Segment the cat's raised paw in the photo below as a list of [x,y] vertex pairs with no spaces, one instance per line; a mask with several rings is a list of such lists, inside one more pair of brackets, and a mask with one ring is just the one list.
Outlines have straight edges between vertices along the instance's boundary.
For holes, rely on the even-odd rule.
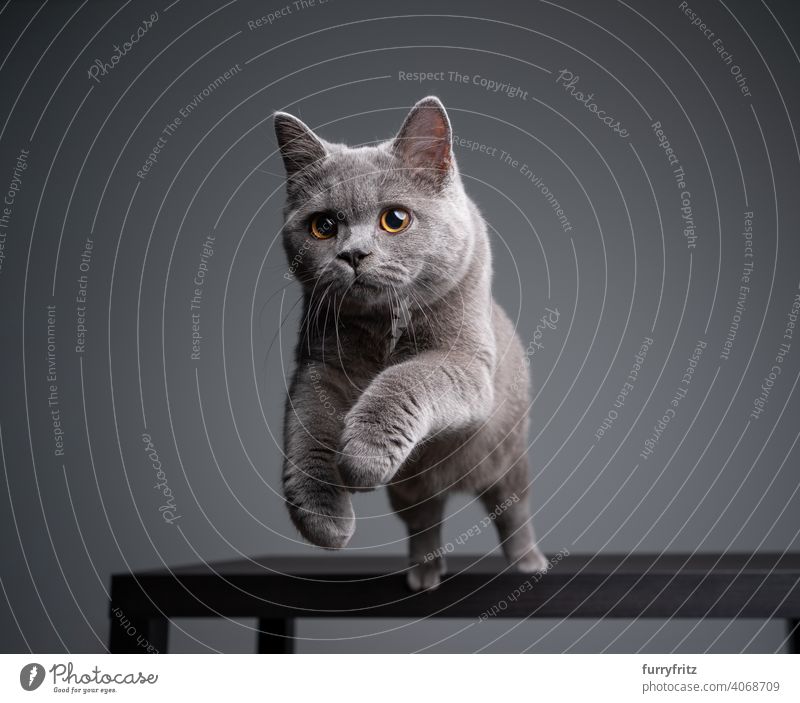
[[355,515],[348,500],[342,507],[342,514],[327,514],[322,512],[295,507],[290,507],[290,514],[295,525],[304,537],[311,543],[323,548],[335,550],[345,547],[354,533],[355,529]]
[[342,434],[342,442],[338,465],[344,483],[349,489],[358,491],[370,490],[387,482],[396,472],[399,465],[396,449],[391,446],[380,430],[348,416],[345,421],[345,427]]

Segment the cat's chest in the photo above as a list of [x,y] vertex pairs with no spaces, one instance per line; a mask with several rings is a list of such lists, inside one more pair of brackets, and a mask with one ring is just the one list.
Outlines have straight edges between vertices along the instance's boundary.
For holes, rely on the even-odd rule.
[[425,347],[424,340],[417,338],[409,328],[400,328],[392,331],[386,338],[384,346],[384,358],[387,365],[396,364],[411,358],[419,354]]
[[372,326],[369,330],[348,328],[339,328],[335,335],[327,336],[323,344],[324,359],[327,364],[333,363],[349,373],[368,378],[375,376],[387,367],[412,358],[421,351],[419,333],[411,325],[405,325],[401,323]]

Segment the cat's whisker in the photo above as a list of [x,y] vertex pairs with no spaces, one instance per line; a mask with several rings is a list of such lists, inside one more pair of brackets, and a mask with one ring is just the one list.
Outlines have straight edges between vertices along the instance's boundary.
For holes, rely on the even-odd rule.
[[[426,326],[429,326],[433,324],[433,322],[428,314],[427,310],[431,310],[432,315],[433,313],[428,303],[420,296],[416,293],[414,293],[414,300],[417,306]],[[414,327],[415,340],[416,342],[416,330]]]
[[[417,341],[416,330],[414,323],[413,316],[409,309],[408,320],[408,326],[411,330],[411,335],[413,339],[414,347],[415,351],[418,352],[419,348]],[[420,307],[420,311],[424,317],[426,324],[429,324],[428,316],[424,309],[418,304],[416,295],[411,290],[407,293],[416,306]]]
[[311,333],[311,324],[313,324],[314,331],[318,334],[319,330],[319,317],[322,309],[322,305],[329,302],[331,293],[332,283],[328,283],[322,292],[318,297],[314,307],[313,316],[310,321],[310,324],[307,333]]
[[331,298],[328,297],[324,319],[324,322],[321,339],[322,343],[322,354],[323,364],[325,361],[325,344],[327,337],[327,328],[330,311]]
[[255,170],[262,173],[273,176],[282,180],[286,179],[285,178],[285,175],[279,174],[274,173],[265,169],[260,168],[256,168]]
[[[404,332],[410,326],[412,331],[412,335],[414,339],[414,343],[415,351],[417,351],[416,336],[413,327],[413,322],[411,318],[411,314],[407,304],[403,304],[401,300],[398,292],[394,286],[390,284],[391,289],[398,301],[401,308],[402,316],[402,320],[404,327]],[[412,295],[411,290],[408,295]]]
[[301,295],[289,308],[281,321],[277,330],[275,331],[264,355],[263,368],[266,368],[267,360],[275,343],[278,339],[281,331],[283,327],[290,318],[293,311],[300,303],[304,299]]
[[311,333],[314,319],[315,319],[317,309],[325,297],[325,291],[319,293],[316,285],[310,293],[305,315],[302,323],[307,347],[310,354],[312,344]]

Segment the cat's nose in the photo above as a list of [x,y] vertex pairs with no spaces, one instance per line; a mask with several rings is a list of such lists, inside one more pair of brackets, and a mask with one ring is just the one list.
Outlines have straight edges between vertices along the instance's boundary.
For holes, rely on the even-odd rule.
[[348,263],[355,271],[362,260],[372,253],[359,248],[355,248],[340,252],[337,256]]

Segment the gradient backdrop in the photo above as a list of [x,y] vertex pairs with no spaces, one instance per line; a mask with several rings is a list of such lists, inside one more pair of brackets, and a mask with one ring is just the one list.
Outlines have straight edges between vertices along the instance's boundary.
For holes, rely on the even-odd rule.
[[[491,225],[496,293],[527,345],[536,389],[530,441],[535,526],[546,552],[797,550],[800,511],[798,464],[800,332],[791,326],[800,305],[799,5],[789,0],[486,2],[237,1],[10,2],[0,7],[0,340],[2,472],[0,476],[0,650],[5,651],[105,651],[108,589],[112,572],[268,554],[318,555],[291,527],[280,494],[282,408],[297,323],[299,285],[292,282],[280,243],[283,180],[270,118],[277,108],[298,115],[328,140],[362,143],[393,136],[411,103],[430,93],[445,101],[457,136],[456,155],[468,189]],[[300,652],[437,651],[781,651],[785,634],[782,622],[656,621],[420,622],[305,620],[298,626]],[[356,496],[358,529],[349,549],[355,554],[404,554],[404,531],[382,492]],[[253,651],[255,621],[203,622],[177,620],[172,628],[171,651]],[[447,542],[483,519],[482,507],[458,496],[448,504]],[[455,548],[459,554],[485,553],[498,547],[489,529]],[[647,353],[633,388],[623,386],[643,344]]]

